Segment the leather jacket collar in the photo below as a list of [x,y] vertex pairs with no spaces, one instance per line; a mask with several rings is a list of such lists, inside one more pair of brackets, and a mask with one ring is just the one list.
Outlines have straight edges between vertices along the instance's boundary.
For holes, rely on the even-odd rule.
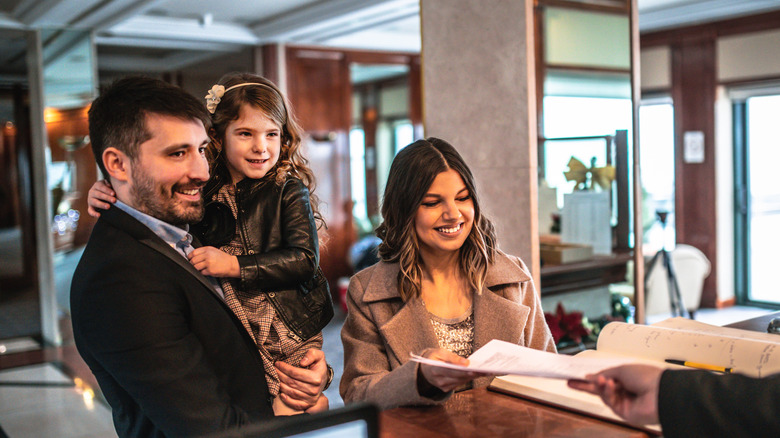
[[[223,185],[231,183],[232,179],[225,163],[220,160],[215,166],[212,171],[212,175],[204,188],[204,201],[207,203],[211,202],[219,190]],[[270,172],[260,179],[255,179],[245,178],[236,184],[237,193],[241,196],[250,195],[265,184],[274,182],[276,175],[276,167]]]

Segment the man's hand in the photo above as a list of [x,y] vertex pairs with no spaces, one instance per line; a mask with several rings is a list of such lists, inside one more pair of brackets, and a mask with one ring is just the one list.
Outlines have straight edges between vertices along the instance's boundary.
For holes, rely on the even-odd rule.
[[635,424],[658,424],[658,389],[663,368],[647,365],[624,365],[605,370],[593,375],[586,376],[586,380],[570,380],[567,385],[572,388],[584,391],[600,396],[604,402],[608,406],[618,415]]
[[188,258],[193,266],[204,275],[216,277],[223,277],[240,278],[240,267],[237,257],[228,254],[216,248],[209,246],[204,246],[193,250],[188,256]]
[[[465,384],[478,377],[484,376],[487,374],[456,370],[433,366],[425,364],[420,364],[420,369],[425,379],[432,385],[444,392],[448,392],[457,388]],[[448,350],[440,349],[428,349],[421,356],[431,359],[439,360],[453,364],[467,366],[469,361]]]
[[297,410],[307,411],[311,408],[316,408],[328,378],[328,371],[324,353],[320,350],[310,348],[301,360],[298,367],[279,361],[274,364],[280,379],[280,392],[279,396],[286,405]]
[[100,180],[93,184],[88,193],[87,204],[88,202],[88,215],[95,217],[99,217],[100,213],[97,209],[107,210],[110,206],[112,204],[116,202],[116,195],[108,181],[104,180]]
[[318,399],[314,406],[306,410],[305,412],[311,414],[315,413],[329,410],[329,401],[327,397],[323,394],[321,394]]

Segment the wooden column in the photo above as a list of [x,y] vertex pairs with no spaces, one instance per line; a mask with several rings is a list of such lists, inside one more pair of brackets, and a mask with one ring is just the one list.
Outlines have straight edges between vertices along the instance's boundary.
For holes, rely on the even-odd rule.
[[[672,93],[675,106],[675,188],[676,192],[675,211],[677,242],[691,245],[701,250],[712,263],[711,272],[704,284],[701,302],[701,307],[715,307],[717,300],[717,272],[716,209],[714,108],[716,88],[716,50],[714,33],[704,32],[699,35],[682,39],[672,45]],[[684,160],[685,132],[698,132],[704,134],[704,161],[700,163],[689,163]],[[690,302],[687,306],[696,305]]]

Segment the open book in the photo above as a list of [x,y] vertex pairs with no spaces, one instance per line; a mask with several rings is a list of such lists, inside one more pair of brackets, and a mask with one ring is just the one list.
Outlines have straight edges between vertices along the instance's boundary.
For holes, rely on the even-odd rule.
[[[665,320],[650,326],[614,322],[607,325],[600,333],[596,349],[579,353],[574,358],[603,360],[605,364],[614,361],[625,361],[654,364],[658,366],[683,369],[683,367],[666,363],[667,359],[681,360],[730,368],[735,372],[757,377],[761,377],[780,372],[780,335],[755,332],[714,326],[678,317]],[[569,388],[564,380],[546,378],[524,375],[507,375],[495,378],[490,385],[490,389],[553,405],[584,414],[621,423],[626,423],[611,411],[597,396]],[[643,429],[653,432],[660,432],[660,426],[652,426]]]

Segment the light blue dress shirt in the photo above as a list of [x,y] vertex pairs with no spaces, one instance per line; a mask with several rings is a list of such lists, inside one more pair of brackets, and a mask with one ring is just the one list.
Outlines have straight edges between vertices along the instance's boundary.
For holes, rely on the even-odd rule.
[[[195,249],[192,245],[193,237],[188,231],[190,226],[185,225],[185,228],[180,228],[139,211],[118,200],[114,205],[122,210],[152,230],[158,236],[186,259],[189,253]],[[224,294],[218,280],[210,276],[205,276],[211,283],[219,295],[224,299]]]

